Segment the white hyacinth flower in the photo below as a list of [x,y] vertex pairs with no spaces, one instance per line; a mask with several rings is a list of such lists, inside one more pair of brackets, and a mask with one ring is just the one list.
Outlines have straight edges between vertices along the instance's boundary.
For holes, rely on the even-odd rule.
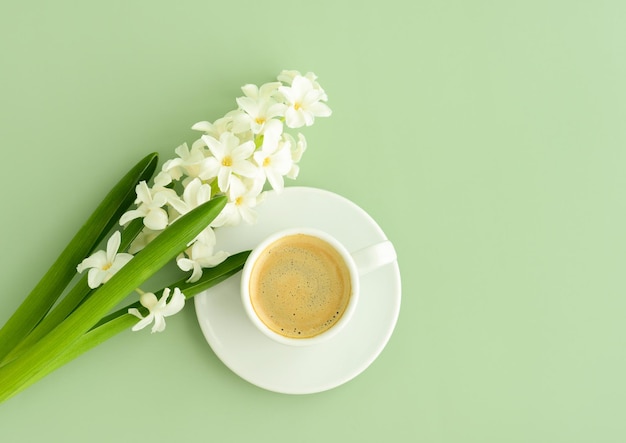
[[97,251],[89,257],[85,258],[77,267],[77,271],[81,274],[84,270],[89,269],[88,276],[88,286],[93,289],[106,282],[126,264],[133,258],[133,255],[126,253],[118,253],[121,241],[121,235],[118,230],[108,239],[106,251],[101,250]]
[[185,185],[183,192],[182,199],[172,199],[169,201],[170,205],[178,214],[183,215],[189,212],[193,209],[210,200],[212,195],[212,191],[211,186],[202,182],[199,178],[194,178]]
[[299,167],[297,164],[301,159],[303,154],[306,150],[307,146],[306,138],[302,133],[298,133],[298,142],[288,133],[283,134],[283,139],[291,144],[292,165],[291,169],[285,176],[291,179],[296,179],[299,173]]
[[171,292],[169,288],[165,288],[161,298],[158,300],[155,294],[149,292],[140,294],[140,304],[149,310],[149,314],[145,317],[135,308],[129,308],[128,313],[135,316],[141,320],[136,325],[132,327],[132,331],[137,331],[144,328],[154,321],[151,333],[160,332],[166,329],[165,317],[173,315],[179,312],[184,307],[185,301],[185,297],[179,289],[175,287],[171,300],[167,302],[168,297]]
[[194,142],[190,150],[185,142],[174,150],[178,157],[167,161],[163,165],[162,170],[170,175],[175,180],[179,180],[183,175],[188,178],[193,178],[197,177],[203,172],[205,165],[204,143]]
[[214,227],[238,225],[242,220],[248,224],[253,224],[256,220],[257,216],[256,212],[253,208],[257,206],[263,198],[262,189],[263,189],[264,179],[260,176],[256,178],[243,181],[236,177],[233,177],[228,195],[229,201],[224,208],[211,224]]
[[241,97],[236,100],[239,106],[244,112],[240,113],[234,120],[233,131],[237,133],[245,131],[249,129],[255,134],[263,133],[266,126],[266,122],[275,121],[274,118],[278,118],[283,116],[286,109],[286,104],[276,102],[273,98],[267,97],[252,98],[250,97]]
[[[177,264],[180,269],[184,271],[193,271],[187,282],[195,282],[199,280],[202,275],[202,269],[216,266],[226,259],[228,255],[225,251],[214,252],[214,244],[209,243],[198,239],[186,250],[184,254],[179,255],[177,259]],[[202,237],[206,238],[209,231],[213,232],[209,227],[202,232]]]
[[293,80],[291,86],[282,86],[278,89],[284,97],[288,106],[285,112],[285,121],[287,126],[291,128],[296,128],[304,126],[309,126],[313,124],[315,117],[326,117],[331,115],[331,110],[323,101],[326,95],[323,90],[316,88],[311,80],[302,76],[296,76]]
[[204,121],[198,122],[192,126],[192,130],[200,131],[217,139],[219,139],[222,134],[226,132],[230,132],[231,130],[234,116],[237,115],[237,111],[230,111],[223,117],[218,119],[212,123],[208,121]]
[[204,180],[217,177],[219,189],[223,192],[227,192],[230,185],[232,173],[247,177],[254,177],[258,172],[257,168],[249,160],[255,150],[255,146],[254,142],[249,140],[243,143],[240,142],[239,138],[230,132],[226,132],[220,136],[219,140],[207,135],[202,136],[202,140],[206,143],[213,156],[207,159],[207,168],[205,173],[199,177]]
[[272,82],[263,84],[259,87],[253,84],[246,84],[240,89],[244,92],[245,96],[254,99],[267,99],[274,96],[281,84],[280,82]]
[[176,195],[173,190],[165,188],[160,188],[152,190],[148,187],[145,181],[141,181],[136,188],[137,199],[136,201],[139,205],[137,209],[131,210],[123,214],[119,221],[119,225],[125,225],[129,222],[137,218],[143,218],[143,222],[146,227],[152,230],[163,230],[168,224],[168,215],[163,207],[168,201],[168,194]]
[[169,186],[172,182],[173,178],[171,174],[164,170],[162,170],[155,176],[154,181],[154,186],[157,187],[163,188]]
[[280,127],[274,128],[268,127],[260,150],[254,153],[253,157],[260,169],[267,179],[274,190],[280,193],[284,187],[284,181],[283,176],[287,174],[291,171],[293,164],[291,146],[290,140],[281,140],[282,125],[279,122]]
[[308,72],[303,75],[297,70],[283,70],[277,77],[278,80],[288,85],[292,85],[294,78],[302,76],[308,79],[316,90],[321,91],[322,95],[320,100],[326,101],[329,99],[321,86],[317,81],[317,75],[312,72]]

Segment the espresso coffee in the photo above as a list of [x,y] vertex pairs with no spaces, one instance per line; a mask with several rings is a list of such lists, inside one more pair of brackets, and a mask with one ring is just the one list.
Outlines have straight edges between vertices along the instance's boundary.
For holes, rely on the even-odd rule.
[[271,330],[283,336],[293,338],[309,338],[321,334],[330,328],[340,319],[347,307],[351,294],[351,281],[349,269],[340,253],[331,245],[325,241],[314,236],[303,234],[295,234],[283,237],[267,246],[262,252],[252,267],[249,283],[250,301],[259,319]]

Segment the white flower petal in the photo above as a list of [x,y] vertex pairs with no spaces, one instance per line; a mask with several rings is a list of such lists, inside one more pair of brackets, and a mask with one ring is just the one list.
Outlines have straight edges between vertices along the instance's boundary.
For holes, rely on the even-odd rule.
[[236,101],[240,108],[253,118],[257,116],[259,112],[259,102],[253,98],[247,97],[240,97],[236,99]]
[[182,310],[185,304],[185,297],[183,293],[178,289],[180,288],[175,288],[170,300],[162,311],[163,316],[170,316],[175,314]]
[[115,257],[111,266],[109,269],[109,273],[112,275],[119,271],[123,267],[135,256],[127,253],[119,253]]
[[165,170],[161,170],[155,177],[154,182],[155,186],[162,187],[168,186],[168,185],[172,183],[173,178],[171,174]]
[[193,269],[193,271],[189,278],[185,281],[188,283],[193,283],[199,280],[202,276],[202,268],[198,263],[194,262]]
[[100,268],[105,266],[107,262],[106,254],[105,251],[99,250],[90,256],[84,259],[77,267],[77,271],[81,273],[88,268]]
[[[155,316],[151,313],[146,316],[146,317],[142,319],[134,325],[131,329],[133,331],[137,331],[142,329],[149,325],[153,320]],[[129,312],[130,314],[130,309]]]
[[291,88],[296,96],[301,97],[314,87],[311,80],[303,76],[298,75],[293,79],[292,83]]
[[247,114],[243,112],[233,117],[232,132],[238,134],[246,132],[251,130],[253,122],[252,118]]
[[119,247],[121,243],[121,235],[119,231],[115,231],[108,240],[107,242],[106,255],[108,263],[112,263],[115,259],[115,255],[118,253]]
[[190,151],[188,146],[187,143],[184,143],[180,145],[173,151],[180,157],[180,160],[188,159],[190,155]]
[[241,89],[246,96],[249,97],[253,98],[257,98],[259,94],[259,89],[256,85],[252,84],[247,84],[243,86],[242,85]]
[[305,125],[305,121],[304,116],[302,112],[294,109],[293,107],[289,107],[285,113],[285,122],[288,127],[293,128],[297,128],[301,127]]
[[304,105],[305,104],[307,109],[310,109],[310,107],[321,100],[324,94],[323,91],[312,89],[310,89],[305,92],[301,99]]
[[268,98],[274,95],[274,94],[282,84],[279,82],[270,82],[262,85],[259,89],[259,97],[262,98]]
[[327,117],[331,115],[332,113],[331,109],[324,103],[320,102],[318,102],[309,106],[308,109],[314,116],[319,117]]
[[183,253],[177,258],[177,264],[180,269],[186,272],[192,270],[194,266],[194,262],[188,258],[184,257]]
[[314,116],[311,112],[301,111],[299,112],[301,112],[304,119],[305,123],[306,126],[310,126],[314,124]]
[[282,148],[272,156],[272,163],[273,167],[279,174],[283,175],[287,174],[291,167],[293,162],[291,155],[291,151],[288,146],[285,146]]
[[233,164],[232,171],[242,176],[251,178],[257,176],[259,173],[259,169],[255,165],[248,161],[244,160]]
[[165,329],[166,325],[164,317],[161,315],[155,315],[154,318],[154,324],[151,330],[151,333],[161,332]]
[[275,170],[271,168],[266,168],[266,172],[267,178],[270,184],[274,190],[278,193],[282,191],[284,187],[284,183],[283,176]]
[[269,157],[269,155],[261,150],[260,151],[256,151],[253,155],[253,159],[258,166],[261,167],[263,166],[265,159]]
[[218,216],[211,222],[210,227],[218,227],[227,225],[232,224],[234,219],[237,215],[237,211],[235,208],[235,204],[231,202],[226,205],[222,210]]
[[210,122],[206,121],[202,121],[194,124],[191,128],[193,130],[205,132],[210,132],[213,130],[213,126]]
[[282,82],[290,85],[295,77],[301,75],[299,71],[293,70],[283,70],[277,77],[278,80]]
[[292,179],[296,179],[299,174],[299,167],[297,164],[293,164],[290,170],[285,176],[288,178]]
[[119,220],[119,224],[122,226],[126,225],[129,222],[137,218],[141,218],[141,217],[145,216],[146,212],[142,210],[136,209],[134,210],[130,210],[123,214]]
[[243,220],[248,224],[253,224],[256,222],[257,218],[257,212],[252,209],[249,207],[241,207],[239,213],[240,213]]
[[135,187],[137,197],[140,202],[142,202],[146,203],[151,202],[152,198],[150,190],[147,185],[146,181],[142,181]]
[[182,200],[179,198],[168,198],[168,203],[174,210],[180,214],[184,214],[188,212],[191,208]]
[[144,319],[143,315],[140,312],[137,308],[129,308],[127,312],[132,315],[140,319]]
[[232,150],[231,155],[234,160],[240,160],[247,159],[251,156],[255,149],[255,145],[253,141],[248,141],[240,145],[239,145]]
[[215,245],[217,239],[214,231],[209,225],[196,237],[195,241],[204,245],[211,248]]
[[[284,116],[285,111],[288,107],[283,103],[275,103],[268,108],[266,117],[269,119],[273,119],[277,117],[279,118]],[[275,120],[271,120],[269,121],[273,121]]]
[[153,230],[158,231],[162,230],[166,228],[168,224],[168,217],[166,211],[160,208],[157,208],[152,210],[147,213],[143,220],[144,225],[149,229]]
[[210,157],[205,159],[202,165],[201,171],[198,177],[203,180],[208,180],[213,178],[217,176],[221,165],[219,161],[214,157]]
[[160,313],[163,311],[167,304],[167,300],[171,291],[170,288],[164,288],[164,289],[161,296],[151,310],[151,312]]
[[208,135],[203,135],[201,138],[206,144],[211,152],[216,158],[221,159],[224,155],[224,149],[221,142],[213,137]]
[[218,175],[218,186],[222,192],[227,192],[230,184],[230,180],[232,172],[231,168],[229,167],[223,167],[219,170]]
[[[275,119],[271,119],[265,124],[263,145],[264,147],[269,146],[273,147],[277,146],[281,136],[283,132],[283,125],[281,121]],[[264,149],[267,150],[267,148]]]
[[291,145],[292,155],[292,160],[295,162],[299,162],[301,159],[303,154],[306,150],[307,144],[306,139],[302,133],[298,133],[298,142],[295,142],[295,140],[288,140]]
[[88,286],[92,289],[99,287],[103,282],[106,277],[106,273],[98,268],[91,268],[88,273]]
[[211,254],[213,255],[203,257],[202,262],[202,266],[206,268],[210,268],[216,266],[225,260],[228,256],[228,254],[224,251],[218,251],[217,253]]

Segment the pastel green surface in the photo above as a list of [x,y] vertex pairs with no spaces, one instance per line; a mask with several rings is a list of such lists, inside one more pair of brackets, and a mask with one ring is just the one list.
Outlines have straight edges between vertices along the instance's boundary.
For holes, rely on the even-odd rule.
[[359,377],[329,392],[304,396],[280,395],[252,386],[229,371],[210,350],[198,326],[192,304],[169,321],[165,334],[123,333],[0,406],[0,440],[4,442],[272,441],[525,442],[622,442],[626,440],[626,271],[626,4],[622,1],[419,1],[213,2],[188,0],[175,2],[3,2],[0,6],[0,142],[2,146],[3,208],[0,220],[1,266],[0,325],[8,318],[114,182],[138,159],[155,150],[166,160],[180,143],[194,141],[193,122],[216,119],[233,108],[242,84],[270,82],[282,68],[316,72],[335,114],[305,131],[309,144],[296,185],[321,187],[346,196],[368,211],[397,246],[404,287],[398,327],[380,357]]

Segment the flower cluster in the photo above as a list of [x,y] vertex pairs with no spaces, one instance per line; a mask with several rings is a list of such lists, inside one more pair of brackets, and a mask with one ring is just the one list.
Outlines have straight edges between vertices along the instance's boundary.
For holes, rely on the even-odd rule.
[[[242,222],[253,223],[256,218],[255,207],[261,202],[266,188],[270,187],[278,193],[284,188],[284,177],[295,179],[299,172],[298,164],[307,145],[304,135],[298,132],[291,134],[288,130],[312,125],[317,117],[330,116],[331,110],[326,104],[327,96],[312,72],[302,76],[298,71],[282,71],[275,81],[260,86],[249,84],[242,87],[243,96],[236,99],[237,108],[214,122],[201,121],[191,127],[202,134],[189,146],[185,143],[175,149],[176,157],[165,162],[150,187],[144,180],[137,185],[135,207],[122,215],[119,222],[123,226],[138,218],[143,220],[143,230],[131,244],[127,253],[116,253],[119,242],[109,245],[107,252],[99,251],[79,265],[79,272],[90,268],[89,287],[98,286],[177,219],[217,195],[226,195],[229,201],[220,214],[176,259],[179,268],[190,273],[188,282],[196,282],[202,275],[202,269],[218,265],[229,255],[224,251],[215,251],[216,237],[213,229],[222,226],[235,225]],[[152,313],[158,304],[153,300],[143,305]]]

